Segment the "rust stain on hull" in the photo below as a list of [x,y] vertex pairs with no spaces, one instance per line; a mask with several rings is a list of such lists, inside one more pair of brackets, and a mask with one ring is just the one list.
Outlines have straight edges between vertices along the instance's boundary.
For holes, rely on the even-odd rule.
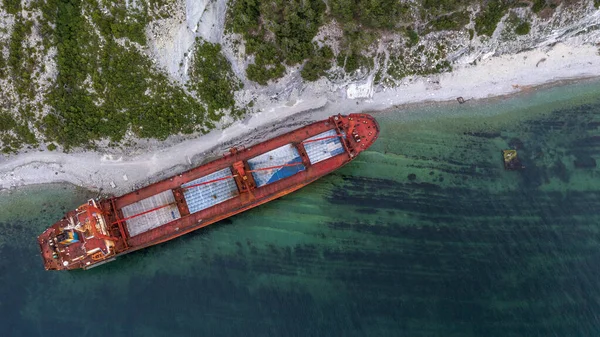
[[233,149],[224,157],[122,196],[99,200],[92,200],[67,214],[38,237],[38,241],[45,268],[51,270],[87,269],[113,260],[118,256],[167,241],[286,195],[301,188],[348,163],[374,143],[379,134],[379,126],[372,116],[364,114],[352,114],[347,116],[337,115],[241,150]]

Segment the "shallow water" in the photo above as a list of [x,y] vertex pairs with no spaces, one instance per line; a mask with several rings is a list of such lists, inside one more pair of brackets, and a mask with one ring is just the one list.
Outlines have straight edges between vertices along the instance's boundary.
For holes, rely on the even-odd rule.
[[[600,172],[594,164],[600,160],[600,82],[589,82],[545,89],[519,96],[462,104],[438,104],[375,114],[383,130],[376,144],[351,164],[293,194],[178,239],[128,255],[112,263],[88,271],[44,272],[35,239],[43,229],[93,194],[68,186],[57,185],[30,187],[0,194],[0,324],[10,336],[56,335],[98,336],[117,335],[146,336],[200,335],[277,336],[588,336],[600,334],[600,215]],[[515,146],[526,168],[521,171],[504,171],[500,151]]]

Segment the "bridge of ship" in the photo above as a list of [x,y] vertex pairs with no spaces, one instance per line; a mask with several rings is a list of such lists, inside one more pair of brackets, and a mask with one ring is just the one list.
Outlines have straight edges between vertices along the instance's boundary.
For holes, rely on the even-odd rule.
[[347,136],[337,128],[328,130],[306,139],[299,144],[289,143],[244,161],[239,161],[230,166],[185,183],[174,189],[170,189],[130,204],[121,208],[123,218],[117,221],[125,224],[130,237],[134,237],[188,215],[202,211],[243,194],[251,194],[254,189],[266,186],[304,171],[310,166],[346,152],[346,146],[341,139]]

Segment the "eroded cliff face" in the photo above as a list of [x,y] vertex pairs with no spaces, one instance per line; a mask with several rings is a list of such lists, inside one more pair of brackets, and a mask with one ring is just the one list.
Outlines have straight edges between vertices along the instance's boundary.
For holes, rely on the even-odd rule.
[[[300,73],[305,63],[287,66],[283,76],[264,85],[248,80],[246,72],[248,65],[255,62],[255,55],[245,53],[245,40],[242,36],[225,29],[228,1],[224,0],[209,1],[185,1],[185,16],[172,20],[173,24],[166,29],[169,48],[163,48],[164,52],[155,54],[173,78],[184,81],[193,43],[188,36],[192,35],[213,42],[222,44],[224,54],[231,63],[236,76],[244,82],[244,89],[236,94],[237,103],[244,106],[251,102],[253,111],[258,111],[276,103],[294,104],[300,97],[323,96],[336,100],[345,97],[351,99],[372,97],[375,92],[404,85],[413,81],[417,78],[428,77],[434,81],[438,74],[462,67],[476,67],[477,63],[488,58],[536,49],[548,50],[560,42],[574,46],[599,43],[600,39],[600,12],[594,5],[593,0],[550,6],[535,14],[525,1],[525,7],[512,8],[503,15],[491,36],[477,34],[474,28],[477,15],[482,9],[477,5],[465,7],[469,19],[462,29],[449,31],[430,31],[424,27],[417,43],[410,45],[409,37],[401,32],[382,31],[379,37],[363,50],[362,55],[373,60],[350,72],[346,71],[339,60],[332,62],[332,67],[319,80],[310,82],[302,79]],[[313,40],[318,46],[329,46],[336,56],[344,53],[344,33],[335,19],[326,19]],[[517,26],[527,21],[527,32],[518,31]],[[416,18],[416,27],[423,27],[425,23]],[[169,34],[185,30],[186,34]],[[159,39],[165,37],[158,32]]]

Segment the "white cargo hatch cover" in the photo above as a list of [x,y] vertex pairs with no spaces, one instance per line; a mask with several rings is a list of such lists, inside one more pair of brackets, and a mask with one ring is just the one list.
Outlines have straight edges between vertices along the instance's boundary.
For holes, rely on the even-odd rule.
[[127,228],[130,236],[132,237],[158,227],[181,217],[171,190],[168,190],[126,206],[121,209],[124,217],[127,218],[153,209],[162,206],[170,204],[169,206],[141,215],[126,221]]

